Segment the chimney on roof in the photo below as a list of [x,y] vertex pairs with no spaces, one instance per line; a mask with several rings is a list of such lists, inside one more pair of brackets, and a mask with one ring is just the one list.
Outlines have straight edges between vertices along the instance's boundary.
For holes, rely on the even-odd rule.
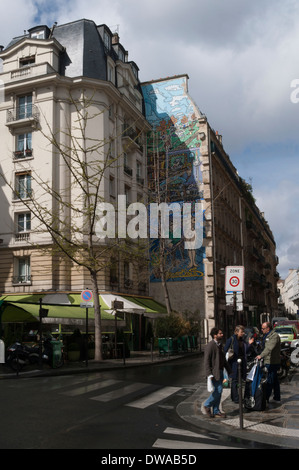
[[119,42],[119,35],[118,33],[114,33],[112,39],[112,44],[118,44]]

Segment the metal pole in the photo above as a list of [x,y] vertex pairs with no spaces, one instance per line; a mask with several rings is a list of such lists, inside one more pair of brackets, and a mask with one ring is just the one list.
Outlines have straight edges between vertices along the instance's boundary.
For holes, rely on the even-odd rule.
[[239,415],[240,425],[240,429],[243,429],[243,409],[242,390],[242,360],[240,359],[237,360],[238,364],[238,379],[239,397]]
[[86,308],[86,367],[88,367],[88,308]]
[[123,364],[125,367],[126,362],[125,357],[125,339],[123,342]]
[[39,337],[39,366],[42,370],[43,365],[42,354],[42,298],[40,298],[39,301]]
[[150,339],[151,349],[151,360],[153,363],[153,338]]

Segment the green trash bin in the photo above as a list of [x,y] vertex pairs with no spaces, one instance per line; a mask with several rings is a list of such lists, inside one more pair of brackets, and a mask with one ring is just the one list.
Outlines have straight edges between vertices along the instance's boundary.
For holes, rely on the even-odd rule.
[[50,343],[52,347],[52,365],[51,363],[52,368],[57,368],[62,366],[64,361],[63,358],[63,352],[62,345],[61,341],[57,340],[54,340],[50,342]]

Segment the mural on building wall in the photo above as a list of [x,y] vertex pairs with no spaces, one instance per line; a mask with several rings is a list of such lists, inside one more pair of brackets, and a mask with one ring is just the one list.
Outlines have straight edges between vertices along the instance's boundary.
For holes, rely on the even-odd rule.
[[[188,202],[192,204],[203,200],[203,191],[200,132],[198,118],[201,114],[187,93],[187,76],[182,76],[144,84],[142,88],[145,102],[146,116],[153,128],[153,132],[149,133],[147,145],[149,161],[149,175],[151,200],[157,202]],[[166,259],[166,276],[168,281],[178,281],[202,279],[204,271],[203,260],[205,256],[205,251],[203,247],[195,250],[184,250],[184,239],[176,239],[170,238],[165,241]],[[152,262],[151,277],[151,282],[159,282],[160,278],[158,261],[159,255],[159,240],[155,240],[151,247],[151,258]]]

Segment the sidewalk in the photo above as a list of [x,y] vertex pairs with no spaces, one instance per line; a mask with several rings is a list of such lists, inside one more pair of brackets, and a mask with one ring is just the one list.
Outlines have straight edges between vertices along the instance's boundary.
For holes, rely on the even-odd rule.
[[240,412],[239,405],[232,402],[230,396],[230,389],[223,389],[221,405],[221,409],[226,415],[226,419],[210,418],[202,412],[202,407],[203,403],[209,395],[206,384],[201,384],[195,393],[186,400],[178,405],[177,412],[181,418],[201,428],[242,439],[254,441],[261,443],[275,445],[284,448],[299,448],[299,375],[297,371],[288,378],[281,382],[281,403],[271,403],[271,399],[264,412],[246,411],[243,407],[243,420],[240,416]]
[[[281,383],[281,392],[282,400],[281,404],[269,404],[265,412],[249,412],[243,411],[243,428],[240,427],[239,405],[233,403],[230,398],[230,389],[223,389],[221,408],[226,414],[226,419],[209,418],[201,412],[201,407],[203,402],[209,394],[206,387],[206,382],[199,384],[198,388],[195,393],[179,404],[176,410],[179,416],[184,420],[202,429],[251,441],[279,446],[283,448],[299,448],[299,372],[290,374],[290,380],[285,379]],[[45,365],[41,371],[36,367],[32,369],[26,368],[17,375],[6,366],[0,367],[0,379],[15,379],[63,375],[71,375],[81,373],[88,373],[119,368],[144,366],[162,363],[192,355],[201,355],[201,352],[186,353],[182,355],[159,356],[158,352],[146,352],[132,352],[130,358],[105,360],[99,363],[92,360],[88,360],[88,366],[85,362],[68,362],[62,367],[58,369],[52,369]]]

